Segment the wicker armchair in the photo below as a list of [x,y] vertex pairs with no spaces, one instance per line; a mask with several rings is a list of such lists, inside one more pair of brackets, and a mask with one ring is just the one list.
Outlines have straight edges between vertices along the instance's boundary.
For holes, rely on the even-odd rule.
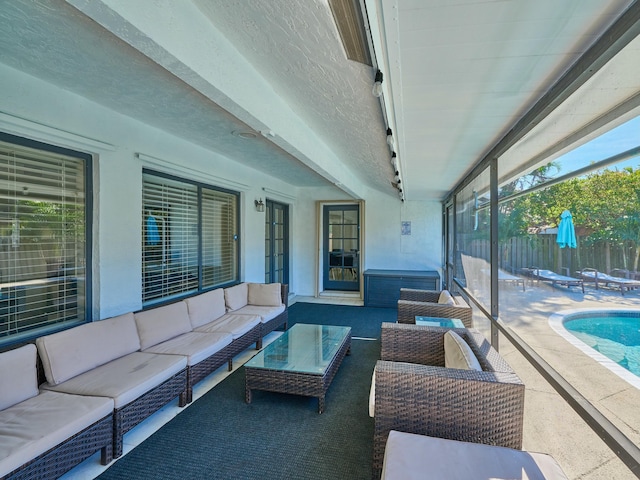
[[385,446],[390,431],[394,430],[448,439],[502,446],[518,449],[522,448],[522,440],[525,386],[495,349],[476,330],[454,329],[469,344],[484,371],[444,368],[444,328],[390,323],[383,323],[381,359],[375,366],[375,388],[373,478],[379,478],[383,463]]
[[473,313],[471,308],[461,296],[455,295],[453,297],[455,305],[437,303],[441,291],[408,289],[402,288],[400,291],[400,298],[398,301],[398,323],[415,324],[415,317],[420,316],[450,318],[459,318],[467,328],[473,327],[472,318]]

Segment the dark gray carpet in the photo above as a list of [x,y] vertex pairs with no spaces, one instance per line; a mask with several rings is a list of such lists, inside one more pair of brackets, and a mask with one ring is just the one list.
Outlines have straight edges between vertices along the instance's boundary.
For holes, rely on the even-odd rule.
[[289,308],[289,326],[299,322],[303,323],[345,326],[351,326],[353,337],[380,338],[380,327],[382,322],[397,322],[397,308],[382,308],[306,303],[296,303]]
[[[266,480],[296,479],[321,480],[369,479],[371,475],[373,421],[368,415],[368,397],[372,371],[380,353],[380,341],[352,340],[352,355],[345,358],[327,393],[325,413],[317,414],[317,399],[254,390],[252,404],[244,402],[244,368],[240,368],[102,474],[98,479],[219,479]],[[290,311],[290,323],[347,324],[353,327],[353,336],[379,337],[381,321],[392,321],[393,310],[310,304],[294,304]]]

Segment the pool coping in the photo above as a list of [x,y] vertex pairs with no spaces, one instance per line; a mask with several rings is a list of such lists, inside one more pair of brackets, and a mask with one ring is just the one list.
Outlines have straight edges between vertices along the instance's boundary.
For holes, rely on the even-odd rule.
[[618,312],[623,313],[639,313],[638,309],[610,308],[581,308],[579,309],[572,309],[562,310],[551,315],[548,320],[549,326],[559,335],[572,345],[630,384],[635,388],[640,389],[640,378],[614,361],[594,349],[579,339],[567,330],[564,326],[564,320],[573,314],[594,313],[605,313],[609,314]]

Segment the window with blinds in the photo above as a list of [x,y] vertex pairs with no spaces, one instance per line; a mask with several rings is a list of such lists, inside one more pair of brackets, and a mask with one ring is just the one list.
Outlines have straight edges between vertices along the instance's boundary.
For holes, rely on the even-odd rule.
[[234,282],[238,277],[237,231],[238,194],[149,171],[143,171],[143,205],[142,220],[143,242],[142,280],[143,304],[147,305],[180,297],[206,289]]
[[0,345],[25,340],[64,326],[86,321],[87,275],[86,269],[88,253],[87,202],[86,196],[90,156],[84,154],[41,144],[0,133]]

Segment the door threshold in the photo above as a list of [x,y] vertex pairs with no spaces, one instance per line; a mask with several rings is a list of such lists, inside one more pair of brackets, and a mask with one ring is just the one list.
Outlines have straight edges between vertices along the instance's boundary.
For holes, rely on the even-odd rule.
[[334,297],[343,297],[356,298],[360,298],[360,292],[356,291],[349,291],[329,290],[325,290],[321,292],[320,291],[319,296]]

